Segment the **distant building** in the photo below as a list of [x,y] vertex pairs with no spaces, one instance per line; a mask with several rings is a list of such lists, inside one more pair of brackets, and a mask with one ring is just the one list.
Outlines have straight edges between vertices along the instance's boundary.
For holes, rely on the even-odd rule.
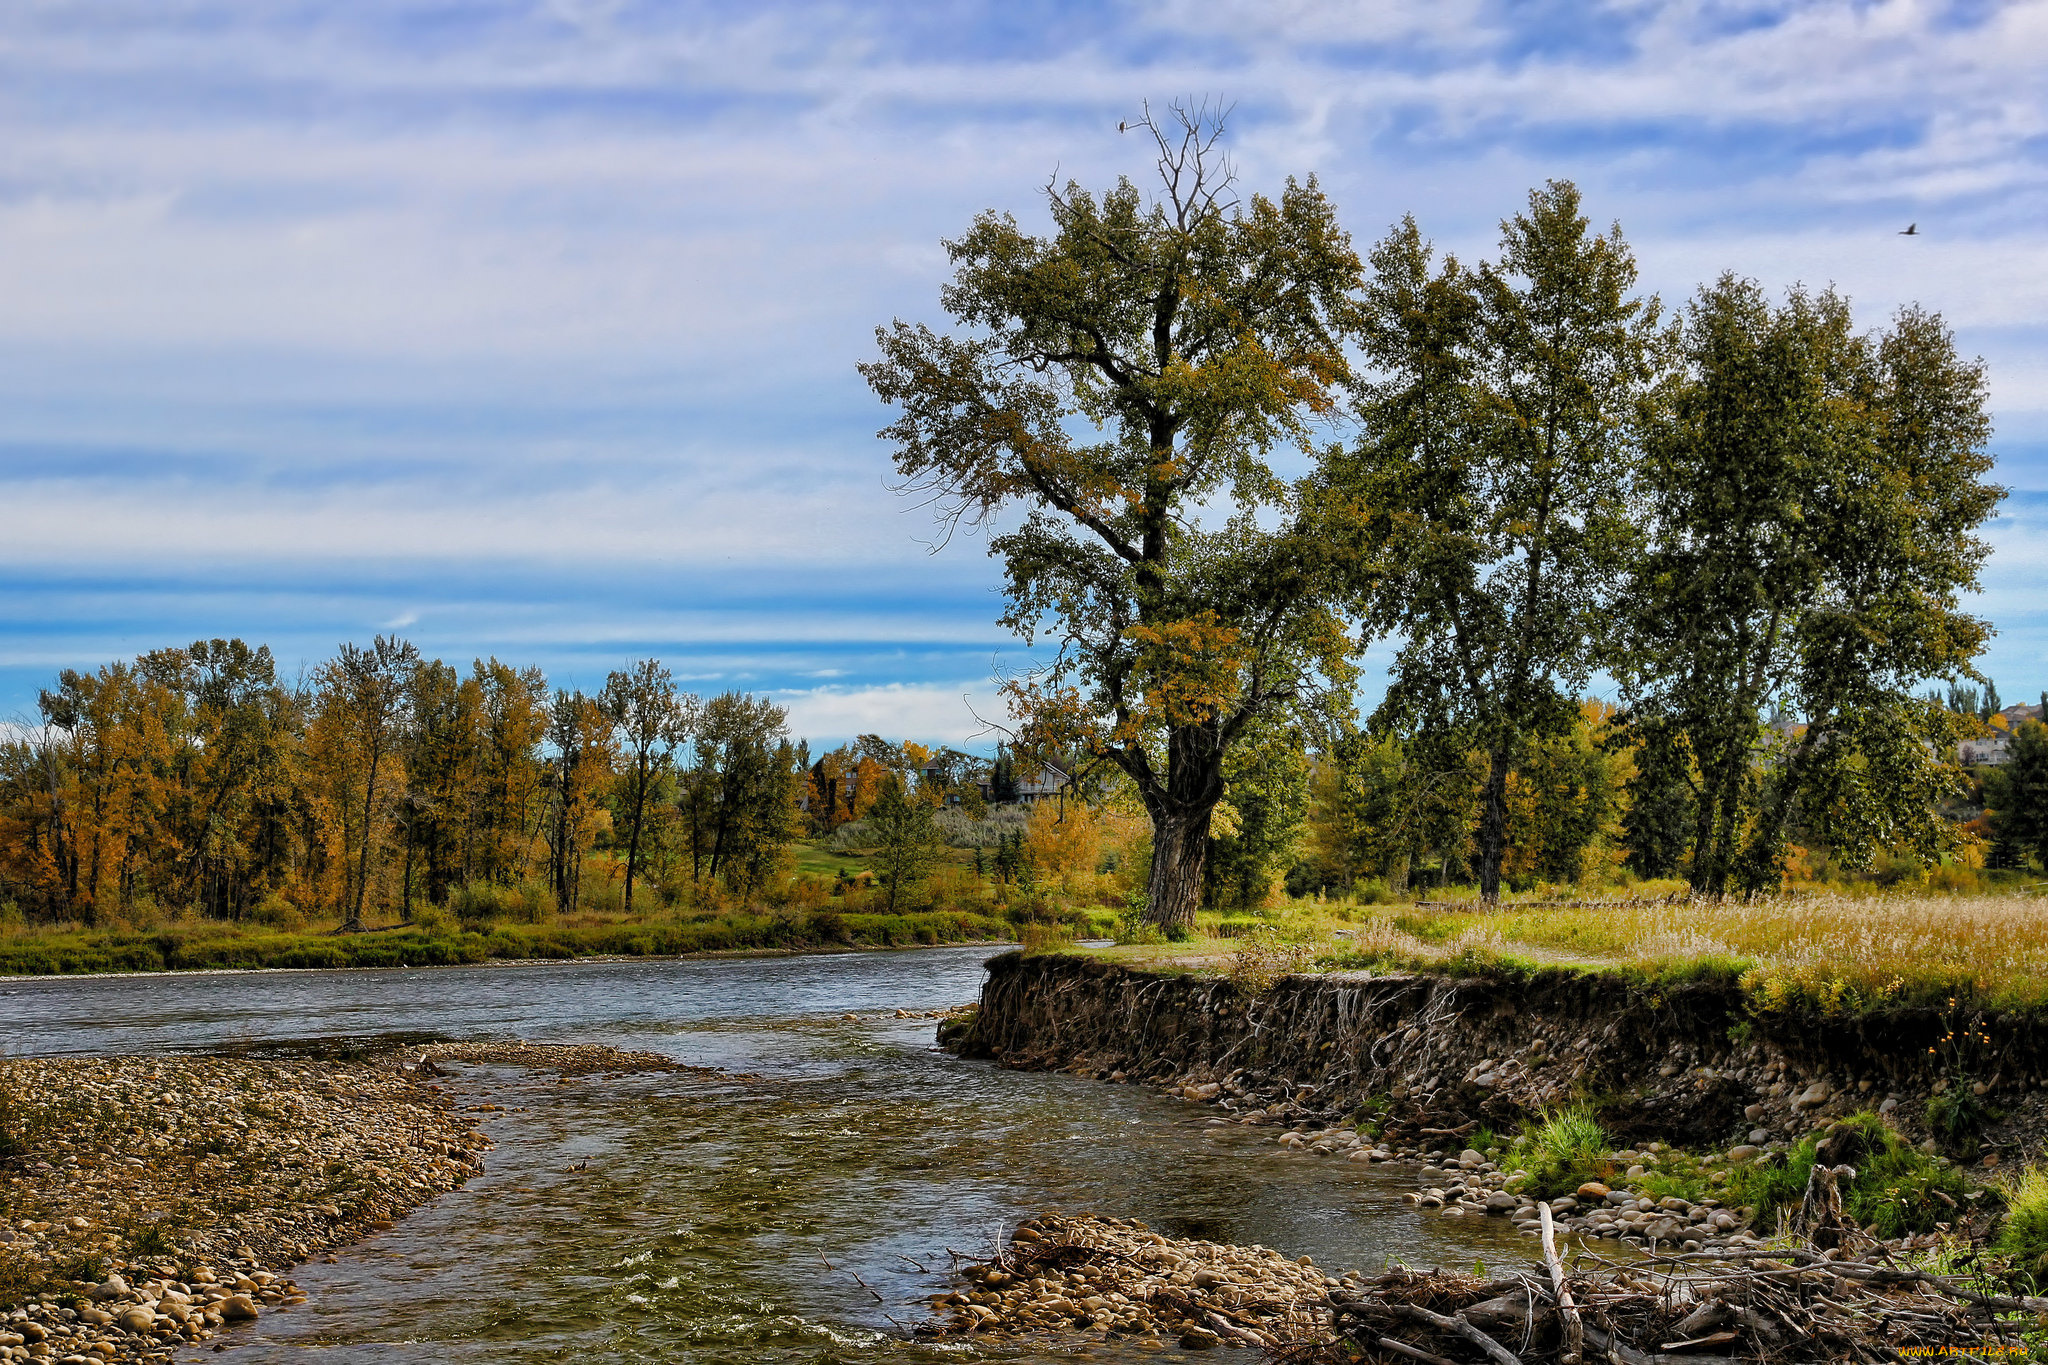
[[1072,782],[1072,777],[1053,763],[1041,763],[1035,773],[1028,777],[1020,777],[1015,784],[1017,801],[1027,805],[1058,797]]
[[1964,767],[1979,766],[1997,766],[2008,762],[2010,754],[2010,736],[2002,732],[1983,739],[1964,740],[1958,744],[1958,760]]

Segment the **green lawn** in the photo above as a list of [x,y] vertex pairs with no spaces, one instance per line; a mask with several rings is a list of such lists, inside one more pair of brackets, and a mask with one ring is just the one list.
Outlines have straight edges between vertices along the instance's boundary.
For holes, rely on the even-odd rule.
[[842,869],[850,876],[873,870],[868,855],[859,852],[831,850],[817,844],[797,841],[792,847],[797,872],[834,879]]

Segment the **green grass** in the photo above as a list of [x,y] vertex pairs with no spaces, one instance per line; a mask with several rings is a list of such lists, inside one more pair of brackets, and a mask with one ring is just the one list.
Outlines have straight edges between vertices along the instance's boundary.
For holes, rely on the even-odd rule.
[[2027,1277],[2036,1288],[2048,1284],[2048,1168],[2031,1164],[2025,1170],[2004,1183],[2001,1191],[2008,1210],[1993,1248],[2011,1258],[2015,1269]]
[[1844,1210],[1861,1225],[1874,1225],[1879,1236],[1888,1237],[1933,1231],[1937,1223],[1954,1221],[1969,1191],[1962,1171],[1916,1149],[1876,1114],[1863,1112],[1833,1124],[1825,1134],[1811,1134],[1789,1151],[1782,1165],[1735,1166],[1729,1185],[1731,1200],[1758,1208],[1760,1221],[1767,1221],[1770,1215],[1797,1207],[1803,1198],[1822,1140],[1837,1138],[1834,1160],[1854,1167],[1858,1174],[1844,1196]]
[[1521,1159],[1530,1176],[1523,1188],[1544,1199],[1571,1193],[1587,1181],[1611,1175],[1614,1163],[1609,1155],[1610,1142],[1589,1105],[1577,1104],[1546,1112],[1525,1134]]
[[850,876],[872,870],[868,854],[851,851],[836,851],[817,844],[800,842],[792,845],[796,870],[800,873],[834,880],[842,870]]
[[688,920],[664,919],[585,926],[502,924],[471,929],[401,930],[368,934],[301,934],[217,924],[144,933],[84,931],[19,936],[0,944],[0,975],[45,975],[192,969],[385,967],[472,964],[491,960],[566,959],[594,956],[667,956],[716,951],[903,946],[1011,938],[1011,925],[989,916],[957,911],[891,914],[819,912],[737,913]]

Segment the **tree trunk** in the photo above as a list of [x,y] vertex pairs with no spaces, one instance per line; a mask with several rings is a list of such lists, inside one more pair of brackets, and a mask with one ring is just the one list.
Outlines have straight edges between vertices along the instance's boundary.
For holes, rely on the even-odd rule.
[[644,811],[645,796],[649,778],[646,765],[642,763],[639,767],[624,887],[624,911],[630,915],[633,905],[633,897]]
[[359,932],[363,929],[362,912],[366,894],[374,813],[376,780],[381,757],[381,747],[373,741],[366,781],[365,801],[356,884],[343,927],[345,932]]
[[1480,829],[1481,858],[1480,863],[1480,888],[1482,898],[1489,903],[1498,902],[1507,831],[1506,785],[1510,766],[1510,755],[1504,747],[1495,749],[1490,756],[1489,774],[1484,789]]
[[1148,920],[1165,930],[1191,929],[1200,901],[1212,806],[1195,811],[1155,811],[1153,818],[1153,855],[1148,888]]

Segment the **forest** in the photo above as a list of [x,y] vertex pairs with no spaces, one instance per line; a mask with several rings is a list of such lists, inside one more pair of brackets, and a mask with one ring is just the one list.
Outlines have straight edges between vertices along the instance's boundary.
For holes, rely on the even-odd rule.
[[[987,757],[871,735],[816,754],[769,699],[735,692],[690,696],[652,659],[613,673],[596,695],[549,687],[539,670],[479,659],[466,673],[382,636],[367,648],[348,645],[297,680],[281,678],[268,648],[214,639],[60,676],[40,697],[40,721],[0,744],[0,916],[17,925],[81,924],[146,929],[185,919],[300,929],[428,922],[552,922],[589,912],[643,916],[837,907],[895,913],[952,910],[1079,925],[1142,908],[1151,848],[1142,802],[1116,770],[1080,754]],[[1203,904],[1226,915],[1301,897],[1400,899],[1473,886],[1488,755],[1414,735],[1354,729],[1320,746],[1296,731],[1274,731],[1234,753],[1206,848]],[[1588,894],[1681,878],[1692,870],[1697,787],[1672,782],[1655,744],[1608,702],[1586,699],[1560,731],[1528,746],[1507,776],[1504,873],[1511,891],[1567,886]],[[1989,872],[2037,864],[2048,807],[2048,732],[2025,705],[1994,711],[1995,691],[1958,688],[1920,700],[1958,734],[2011,735],[2009,762],[1965,771],[1941,805],[1934,878],[1955,890],[1982,887]],[[1784,869],[1790,882],[1928,885],[1928,861],[1891,848],[1857,860],[1798,826]],[[1801,726],[1785,723],[1757,769],[1762,785],[1799,747]],[[1037,803],[1019,802],[1020,780],[1036,779]]]

